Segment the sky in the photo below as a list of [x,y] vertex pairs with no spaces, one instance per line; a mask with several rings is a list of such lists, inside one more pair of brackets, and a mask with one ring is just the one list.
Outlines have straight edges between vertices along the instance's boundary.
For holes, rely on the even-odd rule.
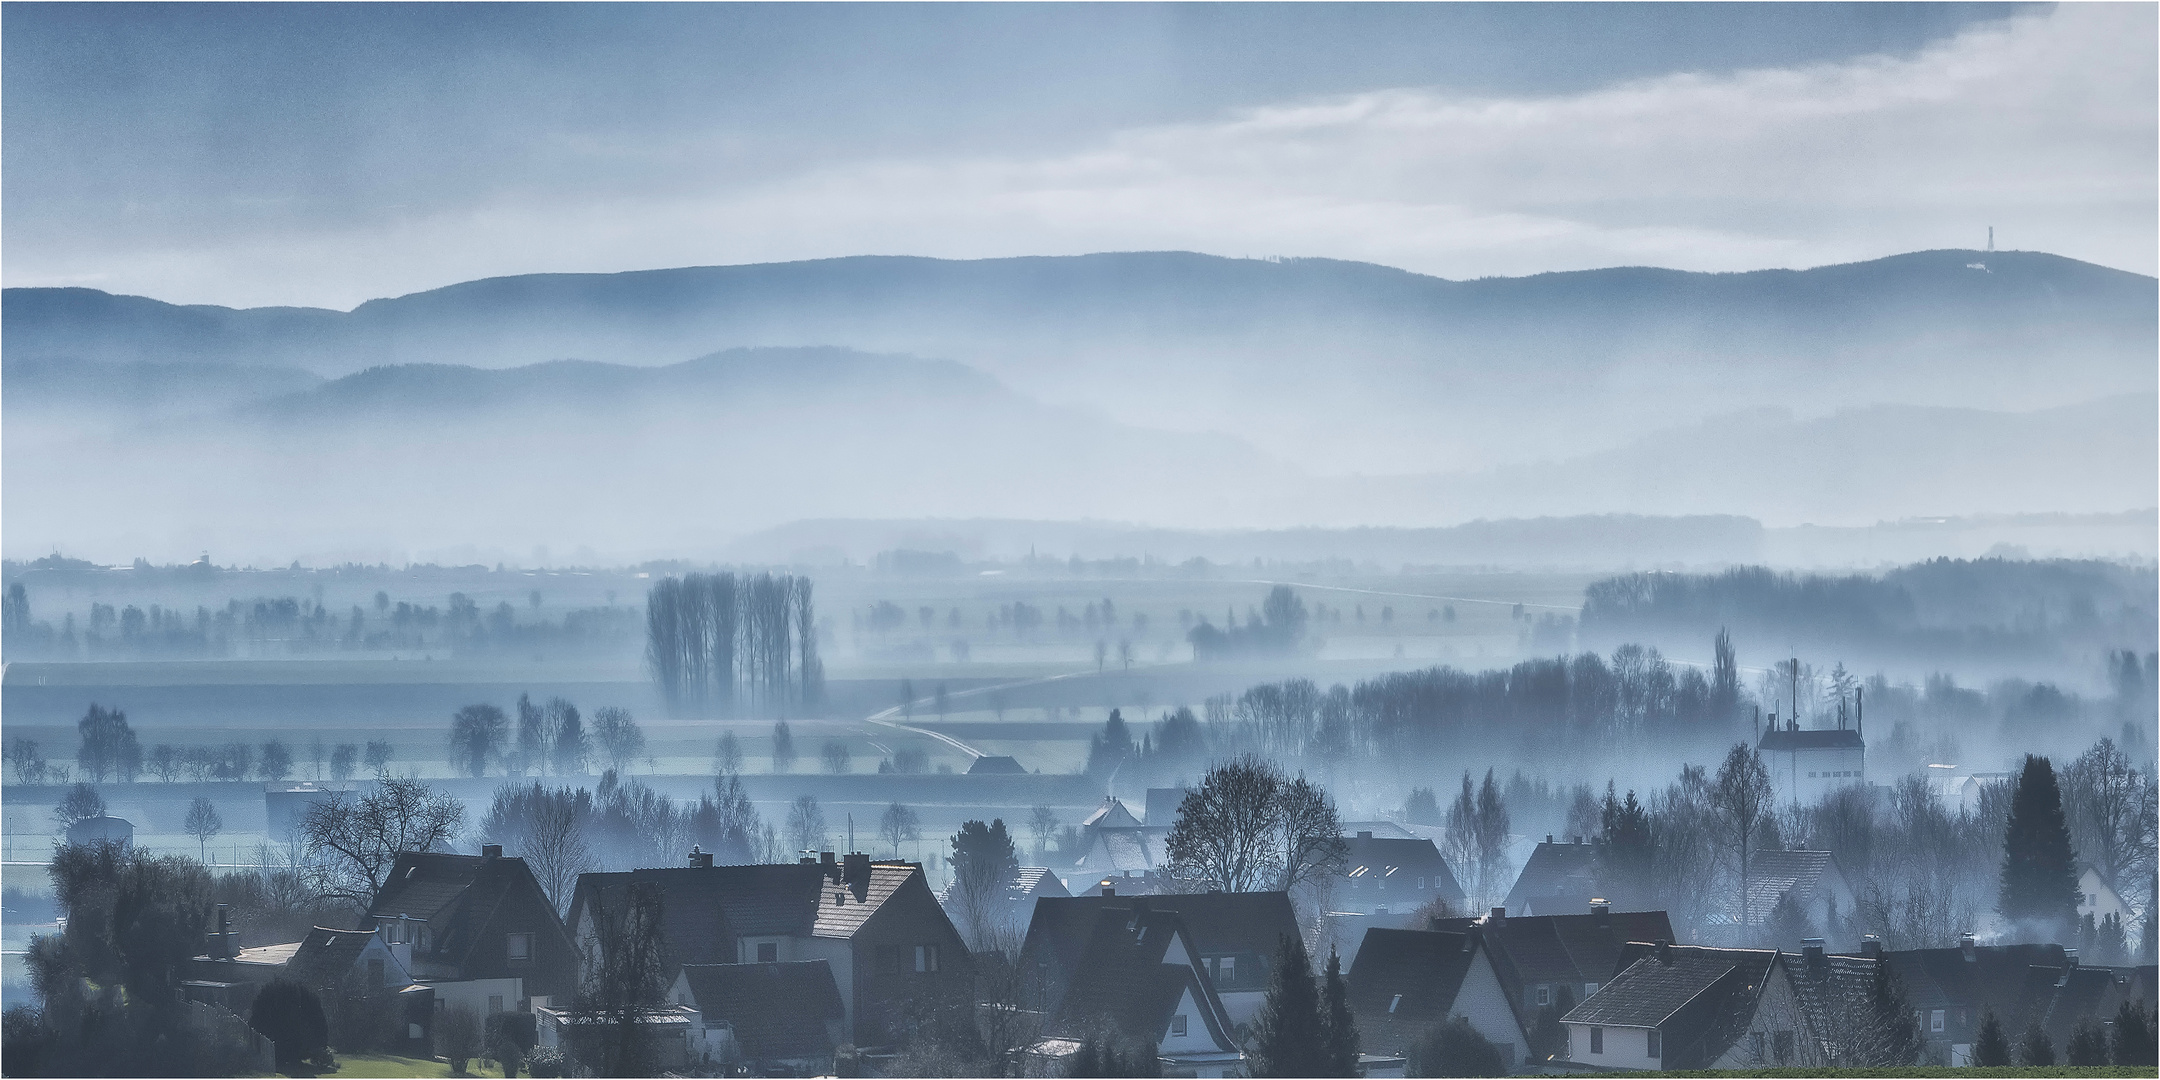
[[1456,278],[1639,264],[1712,271],[1811,266],[1987,241],[2154,274],[2160,222],[2155,5],[1023,5],[7,5],[0,8],[0,280],[9,286],[77,285],[191,303],[338,307],[492,275],[903,254],[961,258],[1157,249],[1360,259]]

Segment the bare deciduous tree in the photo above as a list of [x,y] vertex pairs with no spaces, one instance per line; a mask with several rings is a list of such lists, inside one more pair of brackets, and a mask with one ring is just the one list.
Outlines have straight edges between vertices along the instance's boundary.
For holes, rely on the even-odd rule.
[[506,785],[497,789],[477,831],[482,842],[501,845],[507,855],[522,857],[558,913],[563,909],[579,874],[592,868],[591,852],[586,839],[586,820],[591,812],[590,799],[582,790],[574,793],[566,788],[550,790],[536,782],[529,785]]
[[634,761],[643,754],[646,742],[641,730],[630,713],[621,707],[607,706],[596,710],[593,715],[594,735],[612,770],[623,772],[626,764]]
[[365,908],[381,885],[400,852],[434,850],[448,844],[463,828],[464,808],[458,800],[416,779],[383,775],[375,790],[356,798],[342,792],[309,805],[297,828],[305,843],[323,858],[317,869],[319,891]]
[[1720,848],[1736,874],[1738,895],[1737,907],[1743,927],[1751,922],[1748,897],[1751,854],[1761,843],[1774,811],[1774,799],[1770,776],[1759,755],[1742,742],[1731,749],[1721,765],[1710,788],[1710,800],[1720,838]]
[[219,812],[212,801],[206,797],[197,796],[191,802],[183,822],[184,831],[199,840],[199,860],[207,863],[207,842],[221,832],[224,824]]
[[1294,780],[1257,756],[1247,754],[1209,770],[1199,786],[1186,793],[1167,843],[1172,869],[1231,892],[1291,888],[1316,879],[1339,867],[1347,852],[1334,806],[1323,791],[1300,777]]

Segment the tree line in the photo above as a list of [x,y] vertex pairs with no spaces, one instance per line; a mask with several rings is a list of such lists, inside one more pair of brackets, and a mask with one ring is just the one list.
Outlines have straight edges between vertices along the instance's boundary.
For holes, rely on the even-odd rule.
[[824,680],[810,578],[766,573],[751,576],[724,572],[665,578],[651,586],[647,610],[647,664],[671,710],[694,716],[767,716],[797,714],[815,707],[821,699]]

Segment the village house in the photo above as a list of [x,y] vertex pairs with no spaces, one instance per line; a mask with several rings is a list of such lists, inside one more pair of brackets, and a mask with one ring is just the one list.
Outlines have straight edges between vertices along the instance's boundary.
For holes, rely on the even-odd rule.
[[1856,895],[1833,853],[1827,851],[1767,850],[1750,853],[1748,866],[1747,903],[1744,920],[1740,911],[1737,883],[1730,879],[1717,889],[1717,907],[1708,920],[1707,932],[1729,943],[1738,943],[1769,922],[1780,901],[1790,896],[1808,922],[1809,930],[1797,936],[1806,937],[1829,933],[1856,909]]
[[1420,1037],[1434,1025],[1459,1015],[1500,1050],[1511,1071],[1524,1062],[1529,1041],[1523,1014],[1501,982],[1488,949],[1478,934],[1376,928],[1368,931],[1346,975],[1349,1002],[1357,1023],[1362,1049],[1371,1055],[1406,1056]]
[[1067,889],[1081,888],[1102,878],[1163,872],[1168,864],[1167,841],[1171,826],[1144,824],[1118,799],[1108,796],[1099,807],[1080,823],[1080,854],[1059,870],[1067,879]]
[[1666,912],[1614,912],[1609,905],[1593,904],[1587,914],[1512,917],[1503,906],[1481,917],[1432,920],[1430,930],[1479,934],[1491,951],[1498,976],[1526,1017],[1535,1017],[1539,1008],[1587,1000],[1618,970],[1620,955],[1629,942],[1674,939]]
[[2097,924],[2111,914],[2127,928],[2134,925],[2135,915],[2114,886],[2091,863],[2079,863],[2079,898],[2077,912],[2081,921],[2089,918]]
[[1659,943],[1630,943],[1620,957],[1620,969],[1606,984],[1561,1019],[1568,1034],[1568,1057],[1574,1064],[1599,1069],[1673,1070],[1745,1068],[1801,1064],[1802,1042],[1810,1037],[1801,1002],[1777,950],[1725,949]]
[[1127,1047],[1145,1048],[1155,1053],[1162,1076],[1222,1077],[1240,1074],[1244,1058],[1232,1023],[1185,920],[1176,911],[1144,906],[1095,906],[1075,925],[1081,939],[1070,977],[1055,1005],[1047,1011],[1043,1038],[1030,1048],[1032,1074],[1065,1075],[1065,1063],[1087,1039],[1110,1037]]
[[2083,967],[2076,953],[2057,944],[1978,945],[1968,933],[1952,948],[1886,951],[1872,938],[1864,941],[1861,955],[1884,958],[1901,980],[1929,1053],[1922,1060],[1957,1066],[1971,1065],[1972,1047],[1987,1016],[1992,1013],[2014,1040],[2036,1022],[2052,1033],[2060,1050],[2080,1019],[2108,1020],[2122,1000],[2152,1000],[2152,968]]
[[1865,783],[1865,741],[1859,728],[1801,729],[1793,721],[1780,728],[1773,723],[1761,736],[1757,748],[1771,778],[1776,800],[1780,805],[1797,806],[1813,805],[1835,789]]
[[1504,910],[1519,916],[1574,914],[1587,910],[1592,901],[1611,902],[1624,909],[1631,906],[1633,899],[1614,889],[1601,872],[1597,846],[1571,836],[1567,842],[1556,842],[1550,833],[1534,847],[1504,901]]
[[1281,891],[1241,893],[1215,892],[1128,896],[1109,891],[1102,894],[1038,900],[1019,961],[1035,1007],[1054,1015],[1081,971],[1082,956],[1096,928],[1099,911],[1171,911],[1180,916],[1192,949],[1233,1028],[1248,1026],[1263,1003],[1277,952],[1284,937],[1298,939],[1298,924],[1287,894]]
[[1437,899],[1459,911],[1466,898],[1443,857],[1431,840],[1375,837],[1371,831],[1360,831],[1345,839],[1346,857],[1342,870],[1331,878],[1330,910],[1365,914],[1409,913]]
[[666,997],[671,1004],[690,1009],[686,1063],[700,1070],[724,1069],[758,1075],[827,1075],[834,1069],[834,1051],[845,1039],[846,1011],[829,961],[822,959],[781,963],[683,965]]
[[863,1047],[891,1044],[912,1020],[929,1010],[964,1006],[973,993],[973,966],[967,949],[926,882],[919,863],[874,860],[858,852],[837,859],[831,851],[795,864],[715,866],[709,853],[694,852],[688,866],[580,875],[567,923],[588,964],[599,961],[600,937],[593,923],[600,905],[620,906],[634,883],[655,887],[662,906],[660,941],[663,977],[672,982],[685,965],[764,964],[825,960],[843,1004],[844,1041]]
[[578,961],[574,944],[524,859],[504,856],[499,845],[485,845],[479,855],[432,852],[401,852],[367,911],[367,919],[380,933],[387,948],[386,975],[394,966],[433,991],[437,1008],[468,1007],[481,1017],[503,1011],[522,1011],[575,993],[578,983]]

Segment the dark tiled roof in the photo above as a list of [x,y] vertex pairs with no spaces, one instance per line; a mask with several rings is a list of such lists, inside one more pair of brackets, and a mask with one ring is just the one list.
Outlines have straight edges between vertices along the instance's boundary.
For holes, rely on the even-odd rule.
[[1669,1069],[1702,1067],[1720,1057],[1746,1028],[1759,997],[1779,958],[1776,950],[1720,949],[1631,943],[1623,955],[1626,967],[1564,1018],[1565,1023],[1660,1029],[1664,1044],[1663,1065]]
[[[1791,892],[1802,902],[1813,898],[1816,890],[1836,864],[1833,853],[1826,851],[1788,850],[1768,850],[1751,853],[1748,866],[1748,920],[1756,924],[1764,922],[1781,897]],[[1727,897],[1723,905],[1727,919],[1737,922],[1738,912],[1730,910],[1732,901]]]
[[1140,826],[1142,822],[1125,807],[1121,800],[1112,797],[1105,799],[1104,803],[1081,822],[1081,828],[1101,827],[1106,828],[1128,828]]
[[1075,897],[1046,897],[1037,899],[1022,951],[1021,965],[1046,979],[1052,1003],[1062,997],[1102,910],[1108,909],[1128,913],[1144,910],[1171,911],[1180,915],[1193,947],[1203,956],[1234,956],[1238,959],[1239,983],[1245,983],[1248,969],[1256,979],[1271,969],[1282,935],[1298,937],[1298,925],[1286,893],[1177,893],[1142,897],[1086,895]]
[[1356,878],[1397,880],[1403,878],[1426,877],[1430,883],[1429,888],[1452,903],[1460,904],[1465,896],[1444,859],[1430,840],[1351,836],[1345,839],[1347,854],[1343,876]]
[[1024,774],[1028,771],[1012,756],[983,756],[975,759],[968,771],[968,775],[987,774]]
[[1864,741],[1859,731],[1848,729],[1804,729],[1795,731],[1779,729],[1764,732],[1757,748],[1762,751],[1786,751],[1828,749],[1864,749]]
[[1495,926],[1488,917],[1435,920],[1431,929],[1462,934],[1476,927],[1493,953],[1501,980],[1515,999],[1521,1001],[1524,986],[1542,983],[1605,983],[1619,970],[1623,947],[1630,942],[1672,941],[1674,934],[1664,911],[1634,912],[1615,911],[1605,914],[1506,917]]
[[372,917],[395,917],[403,915],[432,922],[436,914],[459,897],[474,881],[483,861],[482,856],[432,852],[405,852],[398,856],[383,886],[378,891],[367,913]]
[[736,939],[743,936],[851,938],[890,898],[913,882],[928,893],[917,864],[898,862],[872,863],[867,883],[836,883],[827,867],[815,863],[660,868],[581,875],[571,906],[570,927],[576,928],[595,896],[619,897],[634,883],[650,882],[660,888],[662,933],[670,964],[731,964],[737,961]]
[[1167,958],[1172,941],[1181,938],[1194,950],[1187,922],[1172,911],[1103,908],[1095,911],[1070,984],[1046,1030],[1053,1037],[1084,1038],[1108,1026],[1128,1038],[1152,1046],[1163,1040],[1179,1002],[1189,991],[1200,1012],[1200,1019],[1220,1050],[1235,1050],[1228,1021],[1205,973],[1190,957],[1182,965]]
[[828,1022],[839,1023],[844,1017],[843,1003],[827,960],[782,963],[687,965],[681,971],[696,1006],[709,1024],[724,1020],[732,1029],[746,1057],[756,1062],[829,1055],[833,1048]]
[[336,985],[350,972],[375,932],[368,929],[336,929],[317,926],[311,929],[286,967],[286,977],[313,988]]
[[1835,1042],[1858,1032],[1862,1018],[1867,1015],[1876,961],[1870,958],[1803,952],[1799,953],[1782,952],[1779,959],[1812,1030],[1825,1039]]
[[[1505,899],[1504,905],[1509,911],[1524,912],[1535,909],[1545,914],[1586,911],[1589,900],[1597,896],[1609,900],[1619,899],[1598,890],[1598,847],[1590,844],[1544,842],[1537,844]],[[1544,911],[1549,907],[1561,910]]]
[[408,915],[427,922],[433,935],[425,955],[430,961],[462,968],[471,962],[473,950],[482,945],[482,931],[498,908],[515,892],[523,892],[548,911],[551,933],[564,933],[524,859],[512,857],[407,852],[400,855],[369,910],[370,919]]
[[[2066,957],[2060,944],[2021,944],[2000,946],[1975,946],[1969,955],[1961,948],[1892,951],[1884,954],[1903,983],[1908,1001],[1916,1009],[1965,1009],[1968,1020],[1965,1026],[1976,1031],[1985,1013],[1991,1009],[2009,1030],[2022,1032],[2029,1022],[2023,1000],[2028,970],[2036,965],[2052,969],[2063,967]],[[1957,1024],[1955,1012],[1947,1021],[1954,1030]]]
[[1426,1028],[1449,1015],[1477,953],[1476,939],[1470,934],[1376,928],[1368,930],[1346,977],[1351,1008],[1356,1017],[1363,1047],[1367,1052],[1403,1054]]

